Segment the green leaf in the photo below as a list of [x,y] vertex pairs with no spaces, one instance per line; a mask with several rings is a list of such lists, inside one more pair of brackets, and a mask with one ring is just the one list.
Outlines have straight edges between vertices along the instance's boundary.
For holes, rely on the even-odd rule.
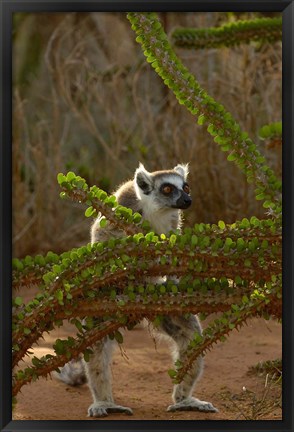
[[226,226],[224,222],[225,221],[220,220],[218,223],[219,228],[223,230],[224,230]]
[[67,181],[65,180],[67,180],[65,175],[63,173],[59,173],[57,176],[57,178],[58,184],[62,184],[63,183]]
[[260,129],[259,134],[261,138],[266,138],[271,136],[271,129],[269,125],[266,125],[264,126]]
[[20,306],[23,304],[23,301],[21,297],[16,297],[14,300],[15,305]]
[[91,206],[86,209],[85,214],[86,217],[90,217],[96,213],[96,209],[95,209]]
[[[221,145],[221,150],[225,152],[230,150],[231,149],[231,145],[229,144],[223,144],[225,145]],[[222,140],[219,141],[222,142]]]
[[177,372],[175,370],[171,369],[168,370],[168,374],[171,378],[175,378],[177,376]]
[[69,171],[66,176],[66,180],[70,182],[74,179],[76,178],[76,176],[74,172]]
[[176,285],[172,285],[171,290],[173,294],[177,294],[178,292],[178,287]]
[[60,339],[57,339],[54,345],[53,346],[54,349],[57,355],[61,355],[65,353],[65,343],[63,342],[66,342]]
[[78,320],[78,319],[74,319],[70,322],[75,325],[77,329],[81,332],[83,331],[83,326],[81,322],[81,321]]
[[92,353],[93,352],[89,349],[86,349],[83,354],[84,356],[84,358],[85,362],[89,362],[90,358],[90,356]]
[[242,238],[238,238],[237,241],[237,251],[240,252],[245,248],[245,243],[243,239]]
[[197,236],[193,234],[191,238],[191,244],[193,247],[197,245],[198,243],[198,238]]
[[40,359],[36,357],[33,357],[32,360],[31,359],[33,365],[38,368],[42,363]]
[[267,200],[263,203],[263,207],[266,208],[270,208],[274,205],[273,204],[271,201]]
[[233,243],[233,240],[232,239],[228,237],[229,238],[226,238],[224,246],[230,247]]
[[47,273],[42,276],[42,278],[46,284],[47,284],[51,283],[54,279],[55,277],[54,273],[50,272]]
[[198,118],[197,122],[199,125],[203,125],[206,121],[207,120],[205,116],[203,115],[205,114],[201,114]]
[[214,136],[217,135],[217,131],[214,125],[213,124],[209,124],[209,126],[208,126],[207,130],[210,134]]
[[263,193],[259,193],[261,194],[256,195],[256,200],[263,200],[265,198],[265,194]]
[[19,259],[15,258],[13,258],[12,261],[12,265],[13,269],[15,269],[20,270],[20,271],[24,269],[24,265],[23,264]]
[[114,337],[116,341],[120,344],[124,343],[123,342],[123,336],[117,329],[114,334]]
[[196,260],[195,266],[195,270],[198,272],[202,272],[203,268],[203,264],[202,262],[198,260],[197,262]]
[[250,223],[248,219],[247,218],[243,218],[240,225],[241,228],[248,228],[250,227]]
[[131,258],[127,255],[125,254],[124,253],[121,257],[122,261],[125,263],[129,262]]
[[161,294],[165,294],[166,292],[166,287],[163,285],[161,285],[159,289],[159,290]]
[[176,242],[177,238],[178,237],[174,234],[172,234],[169,239],[169,242],[171,246],[174,246]]
[[116,290],[112,289],[114,290],[111,290],[110,294],[110,298],[114,300],[114,298],[115,300],[117,295]]
[[116,197],[114,196],[110,196],[108,197],[104,200],[105,204],[109,206],[110,207],[115,207],[116,204],[117,206]]
[[103,217],[100,221],[100,223],[99,223],[101,228],[105,228],[106,227],[108,222],[106,218]]
[[24,259],[24,261],[23,261],[26,266],[29,266],[33,264],[33,260],[31,256],[27,255]]
[[237,155],[233,152],[232,153],[228,155],[227,160],[230,161],[235,161],[237,159]]
[[52,268],[53,272],[56,274],[60,274],[62,271],[62,267],[60,265],[56,264],[54,264]]
[[240,276],[236,276],[235,279],[235,284],[238,285],[242,285],[242,278],[241,280]]
[[245,294],[242,298],[242,303],[245,304],[249,303],[249,300],[247,296]]
[[140,213],[135,212],[133,215],[133,222],[136,223],[136,224],[141,222],[142,218],[142,217]]
[[60,289],[56,291],[55,296],[59,303],[62,304],[63,302],[63,298],[64,294],[62,290]]

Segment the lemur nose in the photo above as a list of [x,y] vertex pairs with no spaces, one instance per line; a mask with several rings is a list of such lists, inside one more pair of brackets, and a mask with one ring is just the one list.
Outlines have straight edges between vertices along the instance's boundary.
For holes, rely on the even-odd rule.
[[190,196],[186,194],[185,194],[183,198],[183,208],[185,209],[189,207],[190,207],[190,206],[192,202],[192,200]]
[[182,193],[180,197],[177,201],[174,207],[175,208],[182,209],[186,209],[191,205],[192,201],[191,197],[187,194],[186,193]]
[[186,194],[182,197],[184,198],[184,202],[186,205],[190,205],[192,202],[192,200],[190,196]]

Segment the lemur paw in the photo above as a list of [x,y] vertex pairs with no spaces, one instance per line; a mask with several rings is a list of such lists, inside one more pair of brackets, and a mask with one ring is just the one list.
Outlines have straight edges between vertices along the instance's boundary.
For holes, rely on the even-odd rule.
[[102,417],[106,416],[111,413],[124,413],[128,415],[132,415],[133,413],[132,409],[123,406],[117,405],[111,402],[107,402],[101,401],[102,402],[97,402],[92,404],[88,409],[88,416],[91,417]]
[[193,397],[189,397],[180,402],[175,403],[174,405],[170,405],[167,409],[167,411],[173,412],[174,411],[195,411],[214,412],[218,412],[218,411],[210,402],[202,401]]

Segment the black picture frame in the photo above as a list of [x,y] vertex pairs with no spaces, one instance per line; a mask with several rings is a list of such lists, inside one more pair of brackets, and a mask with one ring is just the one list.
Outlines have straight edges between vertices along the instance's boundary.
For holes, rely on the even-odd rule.
[[[1,18],[1,62],[0,66],[1,80],[1,125],[0,169],[1,179],[0,185],[1,201],[1,241],[0,246],[1,272],[0,298],[1,316],[1,339],[0,360],[1,364],[0,383],[1,392],[0,401],[0,430],[4,432],[17,431],[76,431],[93,430],[106,431],[141,430],[163,431],[167,430],[236,431],[242,430],[251,431],[292,431],[294,427],[293,380],[293,268],[293,170],[294,162],[292,149],[294,135],[293,96],[294,58],[293,51],[294,1],[284,0],[255,0],[209,1],[150,0],[128,1],[117,0],[97,1],[62,1],[56,0],[46,1],[2,0],[0,4]],[[11,220],[12,206],[11,192],[12,136],[12,93],[11,86],[12,64],[12,13],[17,12],[74,12],[106,11],[111,12],[148,11],[254,11],[283,12],[283,101],[282,105],[283,115],[283,272],[284,284],[283,309],[283,420],[271,421],[146,421],[101,421],[97,422],[81,421],[13,421],[11,407],[11,294],[12,224]]]

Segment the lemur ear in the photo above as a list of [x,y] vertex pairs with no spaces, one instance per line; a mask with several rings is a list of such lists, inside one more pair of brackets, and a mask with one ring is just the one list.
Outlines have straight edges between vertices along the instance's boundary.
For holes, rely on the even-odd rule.
[[139,166],[135,172],[134,180],[136,191],[139,198],[143,192],[146,196],[147,195],[152,191],[153,186],[153,182],[151,174],[147,171],[142,163],[140,163]]
[[179,174],[186,180],[189,173],[188,164],[178,164],[175,168],[174,166],[174,171],[175,171]]

